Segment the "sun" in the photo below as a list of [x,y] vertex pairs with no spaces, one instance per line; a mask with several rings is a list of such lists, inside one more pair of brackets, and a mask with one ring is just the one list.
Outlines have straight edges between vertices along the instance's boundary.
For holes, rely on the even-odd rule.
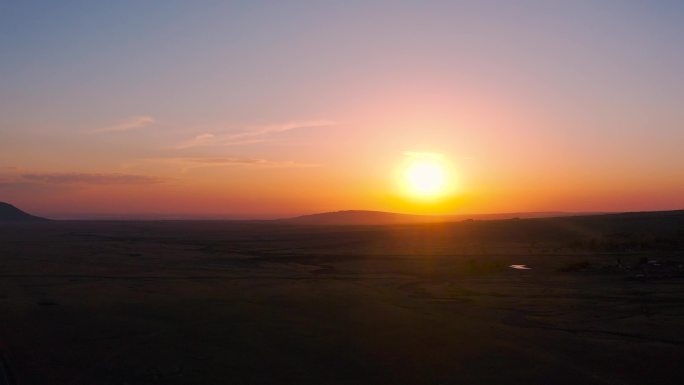
[[450,187],[450,174],[448,165],[443,155],[432,153],[407,153],[408,159],[403,169],[401,177],[405,192],[413,197],[424,199],[434,199],[446,195]]
[[445,183],[445,172],[442,166],[434,162],[422,160],[424,161],[420,161],[414,162],[408,166],[405,176],[406,177],[406,181],[412,192],[421,196],[433,196],[438,194],[443,190]]

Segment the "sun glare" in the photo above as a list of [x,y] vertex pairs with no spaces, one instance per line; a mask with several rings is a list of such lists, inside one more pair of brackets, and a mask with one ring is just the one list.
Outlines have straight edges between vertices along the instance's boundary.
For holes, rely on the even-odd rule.
[[431,198],[436,198],[445,195],[449,187],[449,172],[446,161],[441,154],[427,153],[406,153],[409,158],[403,170],[402,179],[406,192],[411,196],[424,199]]

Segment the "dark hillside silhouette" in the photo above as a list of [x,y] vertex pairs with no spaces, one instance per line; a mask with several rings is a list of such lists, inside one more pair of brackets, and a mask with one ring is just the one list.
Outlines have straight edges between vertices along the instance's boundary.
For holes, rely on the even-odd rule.
[[22,222],[35,221],[46,221],[47,219],[31,215],[23,211],[8,203],[0,202],[0,221]]

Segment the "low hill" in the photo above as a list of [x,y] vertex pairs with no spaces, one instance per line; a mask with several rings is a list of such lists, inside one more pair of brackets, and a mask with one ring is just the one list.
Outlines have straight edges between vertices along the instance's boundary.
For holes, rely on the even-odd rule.
[[406,214],[378,211],[356,210],[347,210],[343,211],[328,212],[283,219],[278,221],[296,224],[321,225],[378,225],[401,224],[431,223],[452,222],[470,219],[485,220],[490,220],[520,218],[530,218],[561,217],[565,216],[582,215],[576,213],[554,212],[532,212],[462,215],[422,215]]
[[646,234],[652,237],[658,237],[666,234],[671,235],[675,234],[684,235],[684,210],[674,210],[672,211],[640,212],[632,212],[558,217],[481,221],[472,222],[468,229],[476,233],[486,234],[488,238],[506,239],[510,240],[582,238],[587,239],[628,238]]
[[439,216],[419,215],[403,214],[377,211],[355,210],[346,210],[344,211],[329,212],[307,215],[291,218],[282,219],[278,221],[296,224],[323,225],[378,225],[393,224],[445,222],[444,218]]
[[401,240],[421,239],[422,244],[434,245],[447,248],[451,245],[515,245],[526,244],[532,249],[542,247],[551,250],[563,249],[573,251],[617,252],[646,250],[661,251],[684,250],[684,210],[673,211],[635,212],[526,218],[519,216],[495,219],[490,218],[470,220],[455,220],[451,217],[434,217],[372,212],[347,212],[327,213],[294,218],[284,221],[295,225],[320,226],[322,233],[327,225],[376,225],[368,229],[368,239],[389,239],[388,248],[403,244]]
[[0,222],[20,222],[39,221],[43,221],[47,220],[47,219],[31,215],[23,211],[8,203],[0,202]]

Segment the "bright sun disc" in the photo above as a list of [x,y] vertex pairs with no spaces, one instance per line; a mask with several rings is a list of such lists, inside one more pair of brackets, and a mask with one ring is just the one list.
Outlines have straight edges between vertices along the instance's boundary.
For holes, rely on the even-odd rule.
[[436,154],[419,154],[411,153],[411,158],[406,165],[402,174],[403,182],[407,193],[415,197],[422,198],[434,198],[446,194],[449,182],[449,175],[445,160]]
[[432,196],[441,192],[445,183],[445,174],[443,169],[439,164],[423,161],[411,164],[406,171],[406,177],[409,186],[414,193],[424,196]]

